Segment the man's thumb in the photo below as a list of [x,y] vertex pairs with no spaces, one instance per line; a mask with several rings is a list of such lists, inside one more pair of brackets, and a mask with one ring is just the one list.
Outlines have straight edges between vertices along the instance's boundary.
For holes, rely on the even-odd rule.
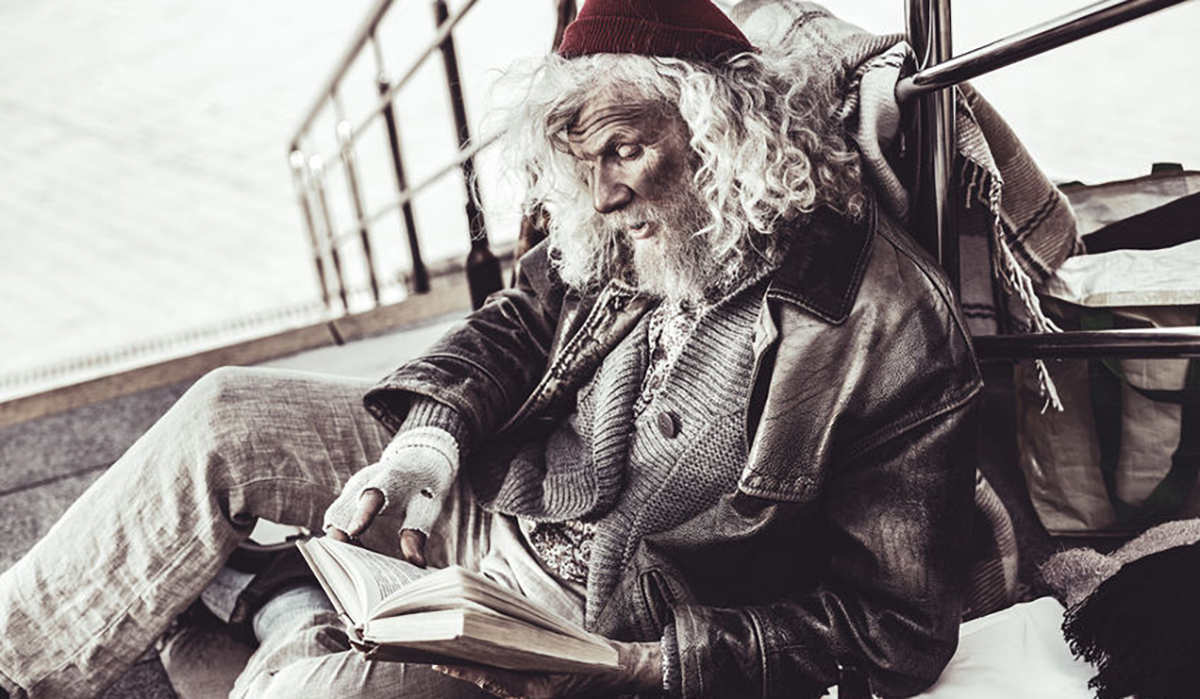
[[400,548],[403,558],[409,562],[422,568],[426,566],[425,549],[427,538],[426,534],[418,530],[405,528],[400,531]]

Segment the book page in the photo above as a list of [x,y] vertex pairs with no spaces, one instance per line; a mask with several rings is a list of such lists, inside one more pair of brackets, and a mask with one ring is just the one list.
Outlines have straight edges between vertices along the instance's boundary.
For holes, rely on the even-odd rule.
[[[486,609],[471,607],[417,613],[366,621],[362,634],[365,641],[379,644],[387,649],[371,652],[376,658],[414,662],[446,662],[435,657],[441,655],[511,670],[553,672],[591,672],[618,666],[617,651],[606,641],[597,637],[582,639],[562,635]],[[412,655],[412,651],[418,651],[422,657]]]
[[377,607],[372,607],[369,616],[373,619],[390,616],[399,616],[413,613],[473,605],[484,607],[499,613],[557,633],[582,639],[591,638],[591,634],[575,624],[554,614],[521,595],[502,586],[480,574],[452,565],[415,584],[389,596]]
[[372,609],[382,599],[433,572],[431,568],[421,568],[411,563],[350,544],[345,544],[328,538],[322,539],[331,552],[343,565],[358,572],[367,584],[365,588],[366,609]]
[[347,569],[355,572],[354,578],[362,596],[365,609],[373,609],[381,600],[433,571],[429,569],[424,569],[400,559],[391,557],[357,546],[325,538],[312,540],[321,542],[322,546]]
[[338,614],[352,626],[359,624],[365,617],[353,578],[337,560],[330,555],[327,549],[316,544],[317,539],[296,541],[296,547],[311,569],[325,593],[334,606]]

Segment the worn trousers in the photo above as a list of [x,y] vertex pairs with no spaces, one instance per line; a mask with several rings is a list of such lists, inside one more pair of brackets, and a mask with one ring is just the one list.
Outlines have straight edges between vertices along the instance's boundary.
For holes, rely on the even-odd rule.
[[[362,408],[363,382],[289,371],[228,368],[203,377],[84,494],[28,554],[0,577],[0,684],[15,697],[32,699],[94,696],[123,674],[210,582],[234,548],[248,536],[258,518],[320,530],[324,511],[353,472],[376,461],[392,435]],[[233,696],[479,697],[477,688],[421,666],[367,661],[347,646],[345,630],[331,613],[299,620],[291,633],[273,634],[252,657],[235,688]],[[541,568],[514,520],[482,512],[461,482],[430,535],[428,556],[432,565],[458,564],[481,571],[573,620],[582,621],[583,598],[579,589],[564,585]],[[379,551],[396,553],[398,520],[390,514],[377,520],[363,538],[365,545]]]

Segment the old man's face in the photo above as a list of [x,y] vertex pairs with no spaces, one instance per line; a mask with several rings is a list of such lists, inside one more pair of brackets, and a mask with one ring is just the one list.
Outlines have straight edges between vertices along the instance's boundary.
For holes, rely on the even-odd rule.
[[710,260],[702,241],[692,235],[704,226],[709,215],[691,178],[693,174],[685,124],[676,111],[661,103],[634,97],[615,87],[599,93],[579,114],[568,131],[568,145],[589,191],[600,227],[630,249],[638,289],[650,295],[678,299],[694,299],[703,295]]

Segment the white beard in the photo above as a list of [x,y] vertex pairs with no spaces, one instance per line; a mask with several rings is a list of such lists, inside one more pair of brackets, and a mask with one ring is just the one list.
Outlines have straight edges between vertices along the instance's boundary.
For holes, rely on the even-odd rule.
[[[635,205],[631,208],[605,215],[594,213],[586,218],[585,231],[573,233],[563,231],[560,235],[570,236],[570,241],[552,240],[557,254],[567,268],[591,270],[591,277],[583,280],[567,280],[583,286],[601,286],[610,278],[620,279],[647,296],[675,301],[700,301],[722,288],[729,273],[723,260],[718,260],[705,238],[694,235],[707,224],[710,214],[695,188],[689,184],[683,186],[684,191],[665,206]],[[627,230],[639,221],[649,221],[655,230],[654,236],[643,240],[631,240]]]

